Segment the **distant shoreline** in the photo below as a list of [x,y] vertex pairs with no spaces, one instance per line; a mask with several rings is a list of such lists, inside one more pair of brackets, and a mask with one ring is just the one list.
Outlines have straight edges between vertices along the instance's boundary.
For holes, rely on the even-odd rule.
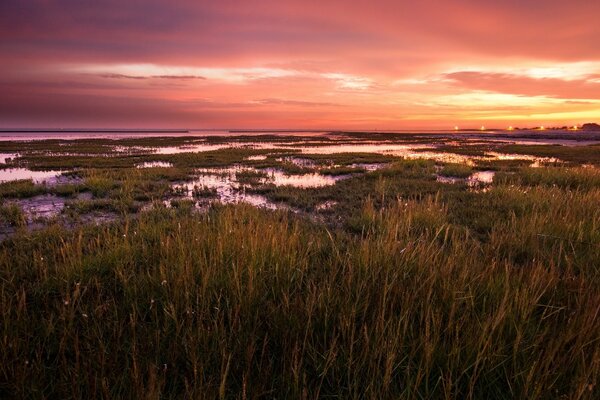
[[65,129],[52,129],[48,128],[34,129],[10,129],[2,128],[0,130],[0,134],[7,133],[188,133],[191,131],[187,129],[71,129],[73,128]]

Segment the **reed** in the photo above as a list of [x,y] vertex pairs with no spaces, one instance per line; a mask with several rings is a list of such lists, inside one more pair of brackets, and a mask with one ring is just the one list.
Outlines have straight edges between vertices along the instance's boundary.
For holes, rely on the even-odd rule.
[[528,197],[521,209],[495,221],[485,241],[467,227],[453,223],[451,208],[440,193],[413,200],[393,200],[382,210],[373,199],[367,199],[360,211],[360,233],[345,233],[288,213],[263,211],[244,205],[213,208],[201,215],[191,207],[155,208],[136,219],[101,227],[84,226],[71,231],[55,226],[39,232],[20,234],[0,244],[0,290],[3,351],[0,355],[1,392],[8,397],[245,398],[271,397],[286,398],[594,398],[600,373],[599,279],[600,235],[599,190],[576,192],[542,187],[526,194],[516,187],[502,186],[482,195],[490,205],[503,202],[508,208]]

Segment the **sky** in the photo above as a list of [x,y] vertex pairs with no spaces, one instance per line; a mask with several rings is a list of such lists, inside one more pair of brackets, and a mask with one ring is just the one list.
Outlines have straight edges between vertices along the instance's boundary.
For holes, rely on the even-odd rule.
[[415,1],[267,0],[263,1],[197,0],[165,1],[147,0],[1,0],[0,5],[0,128],[227,128],[280,129],[437,129],[580,124],[600,120],[600,0],[425,0]]

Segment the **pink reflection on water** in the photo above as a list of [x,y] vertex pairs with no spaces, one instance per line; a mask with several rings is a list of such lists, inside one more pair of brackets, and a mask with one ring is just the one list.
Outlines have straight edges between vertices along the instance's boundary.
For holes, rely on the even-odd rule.
[[35,183],[41,183],[45,181],[53,182],[57,177],[67,171],[33,171],[28,169],[22,168],[12,168],[0,170],[0,182],[3,182],[19,180],[27,180],[31,179]]
[[173,164],[169,162],[159,161],[152,161],[150,162],[144,162],[136,166],[136,168],[166,168],[173,167]]
[[464,182],[469,186],[488,185],[493,183],[493,179],[495,175],[495,171],[477,171],[472,174],[466,178],[461,178],[449,176],[445,176],[437,175],[436,178],[437,181],[443,183],[451,184]]
[[17,157],[17,154],[13,153],[1,153],[0,156],[0,163],[4,164],[6,163],[8,159],[13,159]]
[[254,206],[269,209],[274,209],[278,207],[263,196],[246,192],[242,187],[235,179],[235,173],[218,173],[212,174],[205,170],[194,180],[180,184],[174,185],[177,187],[183,187],[187,190],[186,197],[193,198],[193,192],[196,187],[200,188],[215,189],[217,195],[215,200],[225,204],[233,204],[243,202],[248,203]]
[[302,188],[313,188],[333,185],[336,181],[335,177],[321,175],[317,173],[313,173],[297,175],[287,175],[281,171],[273,170],[269,172],[270,182],[277,186],[292,186]]
[[281,207],[271,202],[264,196],[248,192],[243,184],[238,181],[236,174],[247,172],[257,173],[256,182],[259,184],[273,184],[277,186],[291,186],[303,188],[310,188],[321,187],[335,184],[336,181],[344,178],[338,177],[325,176],[315,173],[292,175],[285,174],[282,170],[270,169],[259,170],[254,168],[236,166],[228,168],[207,168],[197,170],[198,176],[194,180],[174,185],[175,189],[184,188],[188,198],[193,197],[193,192],[195,188],[215,189],[216,193],[216,200],[226,204],[244,202],[249,203],[255,206],[272,209]]

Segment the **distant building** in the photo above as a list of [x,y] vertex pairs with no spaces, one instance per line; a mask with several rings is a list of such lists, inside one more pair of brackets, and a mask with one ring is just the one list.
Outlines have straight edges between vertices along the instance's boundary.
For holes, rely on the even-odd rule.
[[581,126],[582,131],[583,130],[592,131],[600,131],[600,125],[596,123],[586,123]]

